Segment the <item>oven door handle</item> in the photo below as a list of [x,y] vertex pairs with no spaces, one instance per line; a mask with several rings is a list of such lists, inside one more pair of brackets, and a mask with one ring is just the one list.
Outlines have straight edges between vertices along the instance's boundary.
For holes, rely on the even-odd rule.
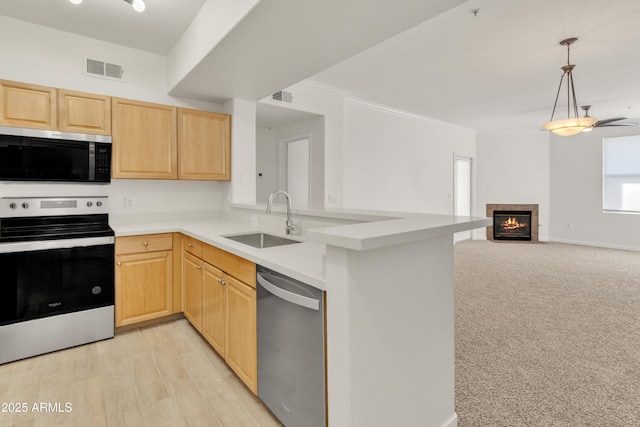
[[28,252],[45,250],[71,248],[78,247],[86,247],[110,244],[114,244],[114,237],[109,236],[107,237],[97,237],[66,239],[52,240],[19,242],[15,242],[0,244],[0,253],[5,253]]

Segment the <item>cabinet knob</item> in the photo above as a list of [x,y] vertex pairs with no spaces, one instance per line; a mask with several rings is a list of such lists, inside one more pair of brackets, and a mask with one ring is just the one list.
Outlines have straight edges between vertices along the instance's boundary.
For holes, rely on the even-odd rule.
[[203,268],[199,265],[196,266],[197,270],[201,270]]
[[220,283],[222,286],[226,285],[226,281],[222,279],[220,279]]
[[146,248],[148,246],[148,242],[146,241],[144,241],[143,244]]
[[121,263],[119,260],[117,263],[118,268],[120,265],[121,267]]
[[188,243],[187,245],[190,249],[191,247],[192,249],[193,245],[192,243]]

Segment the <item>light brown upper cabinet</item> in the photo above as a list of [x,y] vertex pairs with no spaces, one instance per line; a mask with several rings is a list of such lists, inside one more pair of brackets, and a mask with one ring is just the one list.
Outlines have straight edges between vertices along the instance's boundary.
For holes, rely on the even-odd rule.
[[21,127],[41,129],[57,129],[57,90],[53,88],[4,80],[0,80],[0,125],[6,126]]
[[59,131],[85,133],[105,135],[111,135],[111,98],[107,96],[86,93],[60,89],[58,89],[58,127]]
[[230,180],[230,115],[197,110],[178,108],[178,178],[186,180]]
[[165,179],[177,179],[177,118],[176,107],[118,98],[112,98],[112,135],[113,139],[112,154],[112,178]]

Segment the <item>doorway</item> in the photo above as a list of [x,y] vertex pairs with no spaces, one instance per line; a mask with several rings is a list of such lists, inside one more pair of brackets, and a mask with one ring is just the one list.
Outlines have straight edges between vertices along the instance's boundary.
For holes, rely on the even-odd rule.
[[324,192],[325,180],[324,160],[325,152],[325,118],[321,115],[258,102],[256,106],[256,203],[266,203],[270,194],[277,190],[287,190],[292,196],[294,205],[299,209],[312,208],[320,208],[324,206],[325,190]]
[[[454,158],[454,215],[459,216],[472,216],[473,212],[473,159],[468,157],[456,156]],[[454,233],[454,242],[465,240],[470,240],[472,237],[471,230],[467,231]]]
[[292,208],[309,208],[309,154],[310,136],[301,136],[287,139],[282,141],[281,151],[284,158],[281,164],[286,166],[282,172],[281,180],[284,181],[280,188],[285,188],[291,197]]

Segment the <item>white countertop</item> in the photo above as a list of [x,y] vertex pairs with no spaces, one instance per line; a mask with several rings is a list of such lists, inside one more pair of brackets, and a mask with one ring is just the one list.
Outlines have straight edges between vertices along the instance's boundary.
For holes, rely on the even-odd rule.
[[309,230],[308,234],[309,238],[323,243],[355,250],[367,250],[436,237],[437,236],[475,229],[491,225],[491,219],[476,217],[460,217],[448,215],[424,214],[420,215],[374,222],[328,227]]
[[[325,245],[319,242],[305,241],[302,236],[286,236],[303,243],[260,249],[222,237],[226,235],[260,231],[258,228],[253,228],[245,222],[222,217],[217,213],[212,213],[209,218],[201,217],[186,217],[176,214],[173,218],[169,217],[162,219],[145,220],[132,218],[110,223],[117,236],[179,232],[187,235],[256,263],[323,290],[325,289],[324,270],[324,261]],[[264,230],[270,234],[283,235],[269,230]]]
[[[308,229],[302,236],[287,236],[272,229],[252,225],[248,222],[246,212],[236,220],[230,212],[155,214],[112,217],[110,224],[117,236],[178,232],[182,233],[318,288],[325,290],[324,257],[327,244],[355,250],[367,250],[415,241],[491,225],[491,219],[478,217],[459,217],[448,215],[342,210],[333,209],[325,211],[293,211],[294,221],[305,216],[324,217],[349,221],[367,221],[363,222]],[[301,241],[302,243],[260,249],[222,237],[226,235],[246,233],[260,231]],[[233,207],[250,212],[264,211],[262,207],[234,205]]]

